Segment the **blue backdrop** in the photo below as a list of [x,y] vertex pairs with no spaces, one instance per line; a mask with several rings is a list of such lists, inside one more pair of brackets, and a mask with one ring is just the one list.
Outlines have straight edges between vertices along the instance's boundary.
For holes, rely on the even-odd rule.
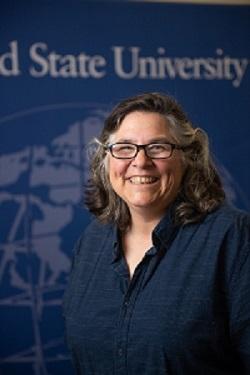
[[63,338],[63,321],[61,315],[61,300],[69,269],[73,244],[90,219],[81,202],[82,192],[87,176],[87,161],[85,147],[89,140],[100,131],[106,114],[114,104],[127,96],[146,91],[165,91],[176,97],[196,125],[205,129],[210,136],[213,153],[222,175],[229,198],[240,208],[250,210],[249,136],[249,60],[250,6],[210,6],[138,3],[101,3],[63,0],[59,2],[51,1],[8,1],[1,5],[0,26],[0,212],[1,221],[0,242],[0,374],[72,374],[72,369]]

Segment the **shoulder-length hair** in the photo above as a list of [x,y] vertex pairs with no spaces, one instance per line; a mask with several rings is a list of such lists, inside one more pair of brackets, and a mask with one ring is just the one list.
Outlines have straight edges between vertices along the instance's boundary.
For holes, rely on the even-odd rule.
[[109,142],[110,137],[118,130],[124,118],[130,113],[136,111],[142,112],[157,113],[165,117],[166,121],[166,125],[170,131],[171,135],[177,144],[184,148],[183,159],[185,170],[179,195],[178,203],[175,212],[175,218],[176,222],[183,225],[200,221],[207,214],[217,208],[220,203],[225,199],[225,195],[220,178],[213,163],[209,150],[208,138],[205,132],[199,128],[195,128],[189,120],[180,105],[171,97],[165,94],[159,93],[147,93],[125,99],[115,107],[105,121],[103,130],[100,136],[96,141],[96,148],[92,157],[90,168],[90,178],[85,191],[85,203],[88,208],[101,222],[106,223],[110,222],[116,223],[121,230],[127,229],[131,222],[130,214],[127,205],[114,191],[109,180],[107,161],[107,152],[105,147]]

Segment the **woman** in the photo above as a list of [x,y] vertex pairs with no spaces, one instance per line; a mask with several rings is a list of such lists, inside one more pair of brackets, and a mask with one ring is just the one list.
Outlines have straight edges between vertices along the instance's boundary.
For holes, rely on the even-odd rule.
[[225,196],[220,180],[209,154],[207,136],[202,130],[193,128],[180,106],[169,96],[157,93],[149,93],[130,98],[118,104],[107,119],[92,160],[90,181],[86,194],[86,203],[89,209],[96,217],[77,243],[69,284],[64,299],[64,313],[66,325],[66,336],[77,374],[102,375],[120,374],[135,375],[188,374],[227,375],[250,374],[250,221],[249,216],[229,206],[225,201]]

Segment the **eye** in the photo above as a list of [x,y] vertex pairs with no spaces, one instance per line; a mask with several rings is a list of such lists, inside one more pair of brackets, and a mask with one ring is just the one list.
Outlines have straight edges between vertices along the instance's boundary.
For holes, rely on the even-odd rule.
[[133,157],[136,151],[136,146],[132,144],[121,143],[117,143],[117,144],[112,145],[112,154],[114,157],[121,158],[128,158]]
[[113,146],[113,150],[115,150],[117,152],[133,152],[134,150],[134,146],[129,144],[116,144],[114,145]]
[[157,153],[167,152],[165,151],[170,149],[170,148],[168,144],[152,144],[148,146],[148,150],[150,153],[154,153],[159,154]]

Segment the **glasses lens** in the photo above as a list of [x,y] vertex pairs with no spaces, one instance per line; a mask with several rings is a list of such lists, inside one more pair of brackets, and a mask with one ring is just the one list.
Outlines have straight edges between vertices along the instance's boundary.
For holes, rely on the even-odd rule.
[[165,144],[152,144],[148,145],[146,151],[148,156],[152,158],[167,158],[171,156],[172,152],[172,148],[171,144],[163,143]]
[[111,150],[113,156],[119,158],[132,158],[135,156],[136,152],[136,146],[131,144],[125,144],[119,143],[121,144],[116,144],[112,145]]

